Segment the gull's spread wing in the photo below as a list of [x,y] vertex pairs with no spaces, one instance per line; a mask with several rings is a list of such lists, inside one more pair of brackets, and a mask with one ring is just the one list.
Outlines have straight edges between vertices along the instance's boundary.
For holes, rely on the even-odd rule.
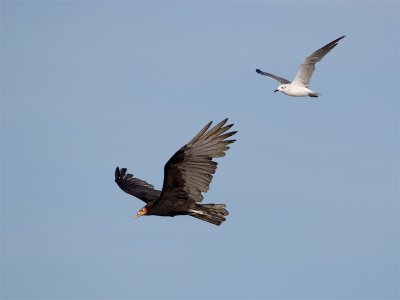
[[279,82],[282,84],[286,84],[290,83],[290,81],[284,78],[276,76],[272,74],[264,72],[259,69],[256,69],[256,72],[259,74],[266,76]]
[[305,59],[301,65],[299,70],[295,78],[291,84],[308,87],[310,82],[311,77],[315,69],[315,64],[318,62],[337,45],[339,41],[346,36],[341,36],[328,44],[317,50],[307,57]]

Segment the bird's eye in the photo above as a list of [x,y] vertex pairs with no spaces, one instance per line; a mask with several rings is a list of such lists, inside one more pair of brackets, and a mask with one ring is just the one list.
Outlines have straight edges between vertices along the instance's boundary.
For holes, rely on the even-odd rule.
[[287,86],[282,86],[282,89],[285,89],[286,87]]

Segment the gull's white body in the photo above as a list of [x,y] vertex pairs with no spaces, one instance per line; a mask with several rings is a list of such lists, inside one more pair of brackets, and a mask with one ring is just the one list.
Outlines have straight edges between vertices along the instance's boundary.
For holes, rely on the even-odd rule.
[[319,94],[315,92],[304,86],[300,86],[293,84],[283,84],[279,86],[278,86],[277,90],[289,96],[300,97],[310,96],[311,97],[317,97],[318,95]]
[[318,62],[337,45],[339,41],[346,36],[341,36],[328,44],[317,50],[307,57],[305,59],[301,65],[299,70],[295,78],[292,82],[284,78],[268,73],[262,71],[258,69],[255,71],[260,74],[268,77],[277,81],[281,83],[274,92],[279,91],[289,96],[299,97],[303,97],[307,96],[312,97],[318,97],[319,94],[309,89],[310,80],[313,73],[315,69],[315,64]]

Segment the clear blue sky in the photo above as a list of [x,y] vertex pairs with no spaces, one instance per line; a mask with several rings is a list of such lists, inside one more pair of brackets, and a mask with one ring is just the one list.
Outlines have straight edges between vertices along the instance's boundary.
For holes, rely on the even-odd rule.
[[[399,3],[395,1],[309,1],[162,2],[150,1],[1,1],[1,299],[398,299],[399,292]],[[235,124],[237,141],[219,162],[219,167],[203,203],[226,203],[230,213],[227,221],[219,227],[188,217],[165,218],[145,217],[135,220],[133,216],[144,204],[121,191],[113,180],[115,166],[126,167],[137,176],[161,188],[164,164],[170,156],[210,120],[219,121],[226,117]],[[317,67],[311,87],[322,94],[318,99],[289,97],[273,92],[277,83],[255,73],[256,67],[292,80],[304,56],[343,34],[348,35]]]

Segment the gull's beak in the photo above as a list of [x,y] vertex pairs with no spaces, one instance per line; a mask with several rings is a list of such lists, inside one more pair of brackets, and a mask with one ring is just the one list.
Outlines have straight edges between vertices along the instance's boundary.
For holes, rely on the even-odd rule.
[[274,93],[280,90],[276,89],[275,88]]

